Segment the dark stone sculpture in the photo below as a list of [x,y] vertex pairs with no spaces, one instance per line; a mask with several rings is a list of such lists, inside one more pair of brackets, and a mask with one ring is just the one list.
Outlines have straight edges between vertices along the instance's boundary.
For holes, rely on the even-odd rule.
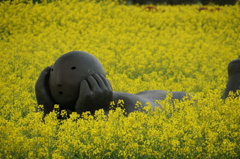
[[[228,65],[228,80],[225,91],[224,92],[222,96],[222,99],[226,99],[229,95],[230,92],[236,93],[236,91],[239,90],[240,90],[240,56],[238,59],[231,61]],[[236,96],[236,95],[235,93],[235,98]]]
[[[113,91],[110,82],[106,78],[105,72],[100,62],[92,55],[88,53],[81,51],[73,51],[63,55],[55,62],[53,66],[45,68],[40,75],[36,83],[35,88],[37,100],[38,104],[44,106],[44,114],[46,115],[54,109],[54,104],[58,104],[60,106],[60,110],[67,110],[67,113],[76,112],[80,114],[89,110],[93,115],[96,110],[100,109],[104,109],[106,115],[110,109],[110,102],[113,101],[117,103],[119,99],[124,99],[124,107],[127,113],[132,112],[136,110],[135,105],[137,101],[141,102],[144,106],[148,102],[152,105],[156,105],[155,100],[164,100],[168,92],[161,90],[153,90],[145,91],[135,94],[120,92]],[[172,99],[176,99],[181,100],[186,96],[186,92],[172,92]]]

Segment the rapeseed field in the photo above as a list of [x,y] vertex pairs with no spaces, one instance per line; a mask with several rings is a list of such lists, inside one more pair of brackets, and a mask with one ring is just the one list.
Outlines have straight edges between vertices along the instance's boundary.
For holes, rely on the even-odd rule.
[[[5,1],[0,3],[0,136],[0,158],[50,158],[54,159],[99,158],[210,158],[240,158],[240,103],[239,98],[224,101],[220,98],[227,81],[227,64],[240,55],[240,5],[230,6],[207,6],[202,10],[200,5],[187,6],[155,6],[146,8],[146,6],[127,6],[111,1],[87,1],[70,0],[36,3],[18,0],[13,2]],[[190,100],[174,103],[176,110],[174,111],[168,99],[159,102],[164,109],[151,110],[150,105],[145,108],[147,112],[134,112],[125,117],[122,110],[118,109],[105,116],[100,109],[94,118],[86,114],[84,118],[79,119],[77,114],[73,113],[69,119],[61,121],[56,120],[57,111],[47,116],[43,122],[41,112],[34,112],[37,105],[34,88],[35,83],[39,75],[44,68],[53,64],[58,57],[65,53],[74,50],[86,51],[97,57],[103,65],[114,90],[131,93],[135,93],[146,90],[185,91],[195,95]],[[123,105],[125,101],[119,101],[118,105]]]

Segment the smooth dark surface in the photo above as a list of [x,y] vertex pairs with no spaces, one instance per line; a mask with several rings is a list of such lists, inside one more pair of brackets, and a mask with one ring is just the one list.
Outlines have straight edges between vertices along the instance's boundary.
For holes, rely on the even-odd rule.
[[[85,86],[82,83],[85,79],[89,85],[92,80],[91,75],[98,74],[104,77],[105,77],[105,72],[101,64],[98,60],[98,59],[91,55],[91,54],[81,51],[73,51],[68,53],[67,53],[58,58],[52,67],[50,72],[49,81],[49,88],[52,96],[55,101],[64,108],[69,108],[73,110],[75,106],[76,102],[79,98],[80,89],[80,85]],[[85,94],[81,94],[82,96]]]
[[44,107],[44,114],[47,114],[52,111],[56,102],[54,101],[50,92],[49,85],[49,76],[51,68],[50,67],[46,67],[41,73],[36,83],[35,88],[36,96],[38,104],[39,105],[43,105]]
[[136,110],[136,105],[135,105],[137,101],[141,102],[144,107],[147,102],[155,106],[157,105],[155,101],[158,100],[165,100],[167,93],[172,93],[172,99],[177,99],[181,100],[186,96],[186,92],[169,92],[161,90],[153,90],[145,91],[135,94],[120,92],[113,91],[110,82],[106,79],[104,70],[102,65],[95,57],[88,53],[81,51],[73,51],[63,55],[55,62],[53,66],[45,68],[40,75],[36,83],[36,92],[37,100],[39,105],[44,105],[44,115],[48,114],[49,112],[53,110],[54,104],[58,104],[61,110],[65,109],[69,113],[75,111],[80,114],[83,112],[90,111],[92,115],[96,110],[100,109],[104,109],[106,115],[110,109],[110,102],[113,101],[116,103],[120,100],[124,100],[124,107],[127,113],[132,112]]
[[[228,64],[228,79],[227,83],[226,88],[222,96],[222,99],[226,99],[229,96],[230,92],[236,93],[237,90],[240,90],[240,58],[237,59],[232,61]],[[236,95],[235,96],[236,98]]]

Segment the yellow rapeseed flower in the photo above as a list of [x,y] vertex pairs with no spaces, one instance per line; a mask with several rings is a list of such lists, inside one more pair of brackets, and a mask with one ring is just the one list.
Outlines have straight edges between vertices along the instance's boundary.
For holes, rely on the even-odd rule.
[[[127,6],[111,0],[99,1],[91,0],[81,1],[75,0],[53,1],[49,3],[45,0],[41,3],[32,4],[32,1],[21,0],[9,1],[0,2],[0,95],[0,158],[133,158],[240,158],[240,116],[239,98],[229,98],[224,101],[220,98],[227,81],[227,64],[239,56],[240,37],[240,12],[239,5],[229,6],[207,6],[209,10],[197,11],[201,6],[196,5],[174,6],[155,6],[158,11],[150,12],[145,11],[143,6]],[[72,113],[68,119],[59,121],[57,115],[67,116],[65,111],[60,112],[56,110],[42,119],[43,112],[36,112],[37,105],[34,87],[36,81],[41,71],[47,66],[51,66],[59,56],[73,50],[80,50],[88,52],[97,57],[103,65],[114,90],[131,93],[136,93],[147,90],[185,91],[191,94],[191,100],[177,101],[170,101],[170,93],[164,101],[156,101],[155,105],[137,102],[136,107],[146,106],[143,112],[134,112],[127,116],[121,108],[124,106],[124,99],[112,104],[116,109],[110,110],[107,117],[102,110],[97,111],[95,118],[87,111],[81,118],[76,112]],[[163,109],[158,107],[159,103]]]

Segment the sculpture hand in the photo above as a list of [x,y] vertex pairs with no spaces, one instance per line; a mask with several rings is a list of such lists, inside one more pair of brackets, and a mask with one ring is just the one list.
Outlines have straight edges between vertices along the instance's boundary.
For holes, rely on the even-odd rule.
[[99,109],[109,110],[110,102],[111,101],[112,101],[113,94],[111,85],[109,81],[102,75],[98,74],[94,74],[90,76],[87,79],[82,81],[80,85],[80,90],[79,97],[77,101],[75,109],[77,113],[81,114],[82,113],[86,111],[90,111],[93,115],[95,111]]
[[44,107],[44,116],[49,113],[49,112],[53,110],[55,104],[51,96],[51,95],[48,82],[49,78],[49,74],[50,74],[51,67],[46,67],[41,73],[35,85],[35,91],[38,104],[39,105],[43,105]]

